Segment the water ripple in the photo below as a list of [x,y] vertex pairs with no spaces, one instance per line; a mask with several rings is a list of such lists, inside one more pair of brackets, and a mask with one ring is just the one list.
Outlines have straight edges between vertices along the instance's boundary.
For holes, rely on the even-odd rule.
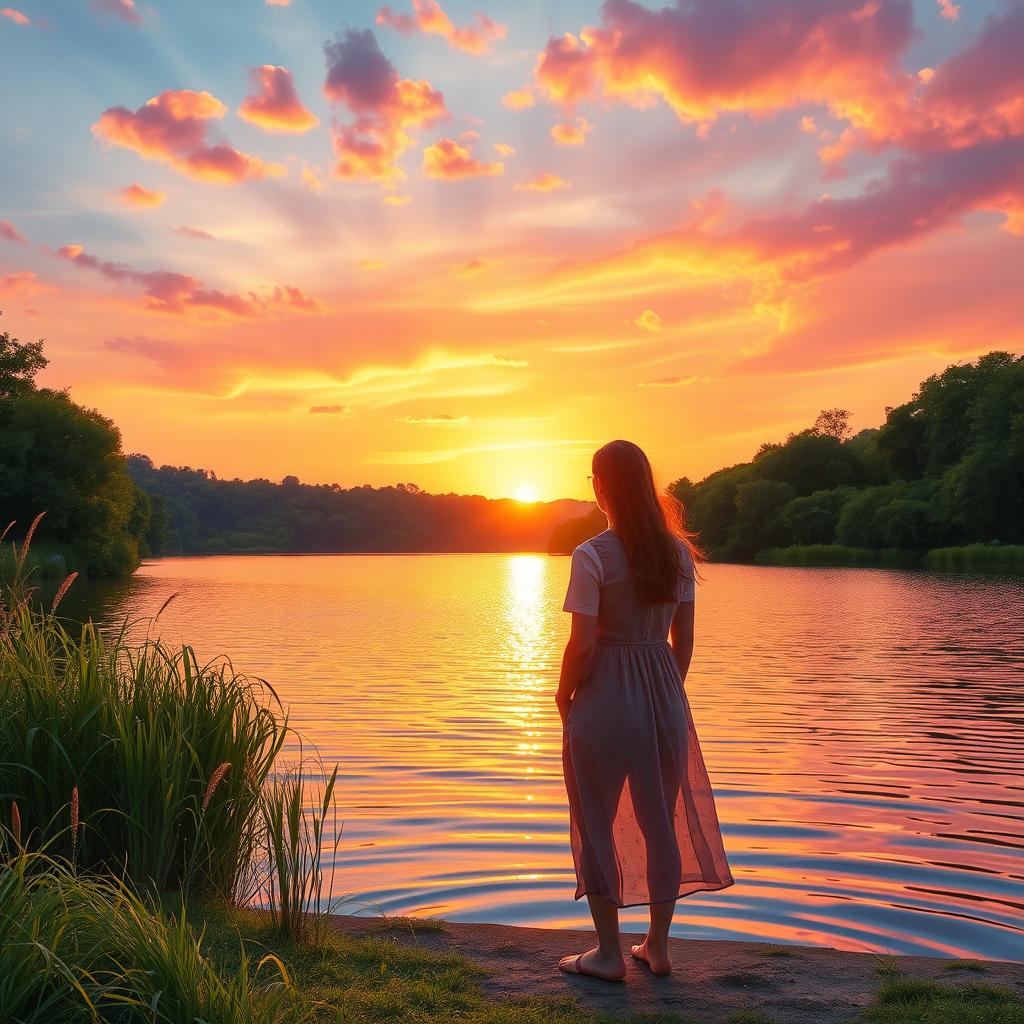
[[[673,931],[679,935],[825,944],[847,949],[1024,959],[1022,859],[1024,790],[1024,584],[1016,580],[879,570],[708,566],[698,595],[696,651],[687,687],[737,884],[719,893],[696,894],[680,904]],[[458,555],[221,557],[155,560],[127,581],[93,581],[78,594],[79,604],[107,623],[153,614],[170,594],[178,593],[159,621],[164,639],[190,641],[203,658],[228,652],[237,668],[270,680],[292,712],[292,721],[329,761],[340,761],[343,828],[334,887],[364,909],[532,925],[579,926],[588,920],[585,903],[575,903],[561,765],[561,730],[552,700],[569,617],[560,611],[569,561],[539,555]],[[629,924],[642,920],[642,910],[622,914]]]

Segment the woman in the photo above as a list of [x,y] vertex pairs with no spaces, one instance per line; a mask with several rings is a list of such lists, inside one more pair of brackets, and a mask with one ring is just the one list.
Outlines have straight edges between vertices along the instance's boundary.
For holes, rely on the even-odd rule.
[[675,499],[657,492],[648,458],[638,446],[616,439],[594,453],[591,477],[597,503],[607,516],[609,528],[574,549],[564,610],[572,613],[571,634],[564,653],[556,701],[563,723],[563,768],[569,803],[571,843],[578,884],[575,899],[586,894],[599,940],[598,947],[560,960],[560,969],[620,982],[626,973],[619,940],[618,907],[650,905],[650,926],[645,940],[630,951],[656,974],[669,974],[668,937],[676,900],[695,891],[721,889],[733,882],[724,852],[712,794],[683,687],[693,648],[695,543],[683,526],[681,506]]

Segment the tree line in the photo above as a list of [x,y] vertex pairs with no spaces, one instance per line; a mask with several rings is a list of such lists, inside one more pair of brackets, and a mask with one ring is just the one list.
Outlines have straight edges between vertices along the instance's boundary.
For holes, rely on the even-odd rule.
[[[1018,545],[1024,542],[1024,358],[994,350],[973,363],[955,364],[923,381],[909,403],[887,409],[883,425],[852,434],[846,409],[823,410],[812,427],[790,434],[784,442],[763,444],[750,461],[721,469],[696,482],[681,476],[667,489],[684,503],[689,528],[699,531],[702,546],[713,560],[748,562],[764,551],[816,545],[840,545],[848,548],[916,552],[961,545],[988,544]],[[552,535],[551,550],[567,550],[605,527],[603,515],[591,515],[563,525]]]
[[[0,533],[12,519],[25,526],[44,510],[33,550],[62,560],[60,568],[112,574],[131,573],[148,554],[367,551],[567,551],[607,526],[603,515],[592,503],[570,500],[530,503],[472,495],[427,493],[411,482],[382,487],[303,484],[292,475],[282,481],[223,479],[206,469],[155,465],[145,454],[124,455],[119,429],[98,411],[75,404],[67,391],[38,387],[35,377],[48,364],[40,342],[25,343],[0,332]],[[750,461],[718,470],[698,482],[680,476],[667,488],[684,503],[688,523],[714,561],[752,561],[769,551],[806,550],[819,544],[861,550],[918,551],[972,544],[1024,544],[1024,358],[996,350],[971,363],[955,364],[923,381],[909,403],[887,409],[883,425],[852,434],[845,409],[824,410],[813,425],[777,443],[764,443]]]

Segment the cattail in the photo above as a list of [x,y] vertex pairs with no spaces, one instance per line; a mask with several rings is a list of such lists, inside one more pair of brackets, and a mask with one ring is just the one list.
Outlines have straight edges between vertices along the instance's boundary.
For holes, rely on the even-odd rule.
[[64,579],[54,597],[51,607],[51,614],[55,612],[60,602],[72,583],[77,577],[78,573],[76,571],[71,573]]
[[206,790],[202,804],[202,811],[205,813],[213,796],[216,789],[224,777],[231,766],[231,762],[223,762],[214,771],[211,776],[207,785]]
[[72,788],[70,810],[71,836],[71,855],[72,863],[76,861],[77,845],[77,838],[80,822],[80,815],[79,792],[77,785]]
[[21,847],[21,819],[19,807],[16,801],[12,801],[11,813],[12,831],[15,845],[19,850]]

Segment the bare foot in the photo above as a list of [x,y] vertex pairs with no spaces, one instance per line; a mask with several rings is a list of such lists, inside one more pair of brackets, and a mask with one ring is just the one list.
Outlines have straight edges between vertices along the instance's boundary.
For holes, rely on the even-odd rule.
[[645,961],[648,965],[652,973],[658,975],[669,975],[671,971],[671,963],[667,955],[663,953],[657,954],[648,949],[648,941],[646,938],[642,944],[630,946],[630,950],[632,957]]
[[606,981],[621,982],[625,976],[625,964],[621,955],[617,957],[606,957],[601,954],[599,948],[595,948],[580,954],[563,957],[558,964],[559,969],[565,972],[583,974],[599,978]]

